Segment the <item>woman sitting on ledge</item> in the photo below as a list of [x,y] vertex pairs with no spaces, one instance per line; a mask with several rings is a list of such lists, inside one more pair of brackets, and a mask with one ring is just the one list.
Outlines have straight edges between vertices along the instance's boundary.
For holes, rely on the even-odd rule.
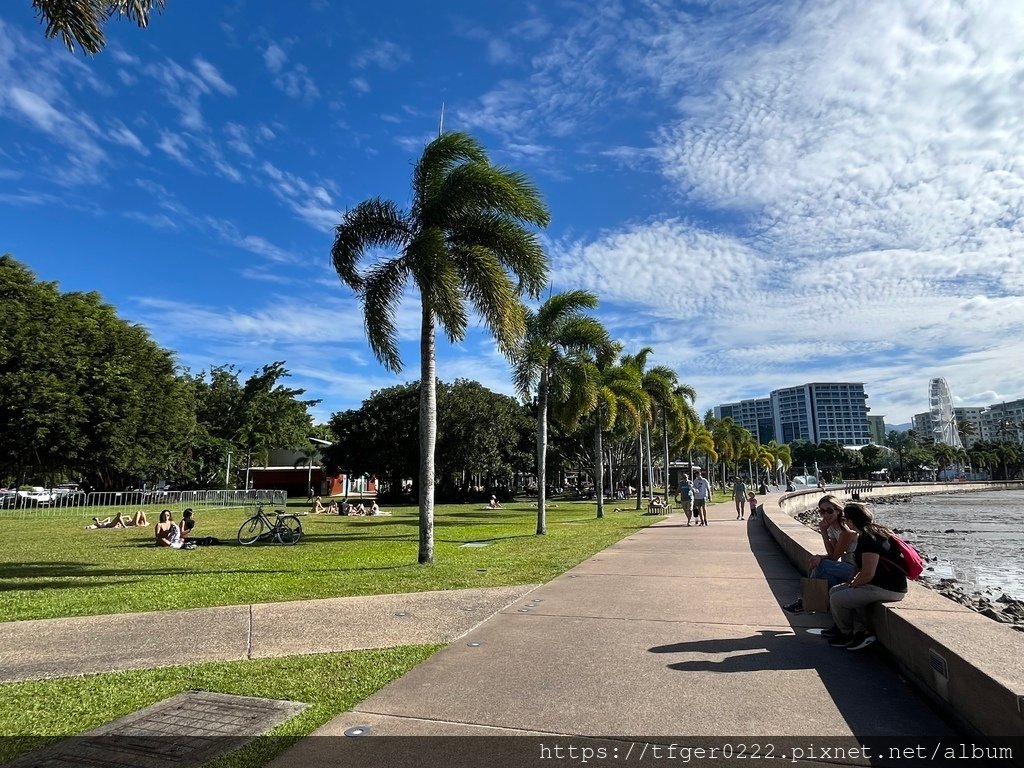
[[[843,502],[837,496],[829,494],[820,498],[818,502],[818,511],[821,517],[818,527],[824,543],[826,554],[811,556],[808,561],[809,578],[826,578],[829,589],[852,578],[857,569],[853,553],[857,546],[857,533],[846,521]],[[798,599],[783,608],[790,613],[801,613],[803,609],[803,599]]]
[[866,607],[877,602],[898,602],[906,596],[908,589],[907,578],[902,568],[895,559],[895,548],[890,539],[894,535],[891,530],[874,522],[873,514],[861,504],[850,501],[844,508],[846,518],[858,532],[855,560],[858,571],[850,582],[835,586],[830,592],[831,610],[836,626],[822,634],[830,638],[830,645],[858,651],[874,643],[877,638],[869,628]]

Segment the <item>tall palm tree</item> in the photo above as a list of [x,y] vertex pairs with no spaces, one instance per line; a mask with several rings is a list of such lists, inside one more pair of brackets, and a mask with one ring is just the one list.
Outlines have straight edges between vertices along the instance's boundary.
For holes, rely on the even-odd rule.
[[[333,264],[343,282],[357,292],[363,305],[365,326],[371,350],[389,371],[402,370],[395,324],[397,304],[410,277],[421,297],[420,366],[419,563],[433,563],[434,456],[437,427],[435,358],[435,329],[438,323],[452,342],[463,339],[468,321],[467,300],[496,339],[499,348],[510,358],[526,328],[521,292],[538,298],[547,278],[547,259],[536,235],[526,225],[546,226],[550,215],[538,191],[522,174],[491,165],[482,146],[466,133],[454,132],[443,134],[426,146],[412,173],[412,206],[405,212],[393,202],[375,198],[363,202],[345,214],[337,228],[332,254]],[[359,261],[377,247],[398,252],[360,272]]]
[[645,408],[641,410],[642,422],[638,434],[638,461],[637,466],[638,478],[636,504],[636,509],[641,509],[643,494],[643,475],[645,443],[648,459],[648,498],[653,497],[653,470],[650,458],[649,423],[653,415],[655,402],[669,398],[674,384],[675,373],[662,366],[647,370],[647,360],[654,350],[650,347],[645,347],[636,353],[625,357],[622,363],[635,369],[641,378],[642,386],[648,397],[648,402]]
[[526,310],[525,334],[513,357],[514,365],[513,378],[515,386],[522,396],[530,398],[536,388],[537,406],[537,436],[538,516],[536,534],[546,534],[546,462],[549,398],[553,395],[562,402],[571,396],[574,384],[580,386],[579,375],[583,372],[582,361],[573,357],[577,353],[595,353],[608,347],[610,343],[607,332],[602,324],[584,311],[597,307],[597,297],[589,291],[575,290],[550,296],[536,311]]
[[641,379],[635,369],[616,363],[622,348],[620,344],[612,344],[597,354],[590,363],[591,376],[596,385],[596,398],[592,415],[594,423],[595,484],[598,518],[604,518],[604,459],[603,432],[614,428],[617,423],[628,423],[632,429],[639,428],[641,410],[647,402],[647,396],[642,387]]
[[680,383],[673,388],[669,401],[661,406],[663,443],[664,475],[666,497],[670,495],[669,480],[670,452],[669,452],[670,434],[681,434],[688,426],[698,419],[696,412],[693,408],[693,403],[696,397],[696,391],[692,386]]

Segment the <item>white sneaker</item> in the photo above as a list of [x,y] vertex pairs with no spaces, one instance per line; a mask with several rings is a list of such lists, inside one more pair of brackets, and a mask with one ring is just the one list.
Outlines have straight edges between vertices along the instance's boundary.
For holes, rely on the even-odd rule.
[[866,633],[860,633],[855,636],[853,642],[845,648],[848,650],[855,651],[864,649],[875,643],[877,639],[874,634]]

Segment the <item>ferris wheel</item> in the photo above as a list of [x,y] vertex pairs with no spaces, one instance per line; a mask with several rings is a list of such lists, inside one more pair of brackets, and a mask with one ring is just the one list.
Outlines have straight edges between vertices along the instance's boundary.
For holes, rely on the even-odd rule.
[[952,396],[948,384],[944,378],[930,379],[929,390],[930,417],[934,439],[938,443],[944,444],[957,448],[963,448],[953,410]]

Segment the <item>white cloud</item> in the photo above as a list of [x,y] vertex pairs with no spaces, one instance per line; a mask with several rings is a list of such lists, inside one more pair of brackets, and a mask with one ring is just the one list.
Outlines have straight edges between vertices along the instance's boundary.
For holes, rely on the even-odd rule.
[[116,143],[129,147],[144,156],[148,156],[150,152],[136,134],[122,124],[116,124],[108,133],[109,138]]
[[369,47],[358,53],[353,61],[353,66],[358,69],[365,69],[371,67],[375,67],[386,70],[394,70],[412,60],[407,51],[395,43],[388,41],[374,40]]
[[276,74],[281,72],[288,58],[287,53],[279,46],[275,43],[271,43],[264,52],[264,60],[268,70],[272,73]]
[[215,66],[199,57],[196,57],[193,61],[194,66],[201,79],[214,90],[226,96],[232,96],[236,95],[236,89],[225,81]]
[[359,77],[355,77],[350,80],[350,84],[353,88],[355,90],[360,93],[369,93],[371,90],[371,86],[365,78]]
[[156,146],[182,165],[191,168],[195,166],[187,155],[188,146],[186,141],[181,135],[164,131],[161,130],[160,139]]

